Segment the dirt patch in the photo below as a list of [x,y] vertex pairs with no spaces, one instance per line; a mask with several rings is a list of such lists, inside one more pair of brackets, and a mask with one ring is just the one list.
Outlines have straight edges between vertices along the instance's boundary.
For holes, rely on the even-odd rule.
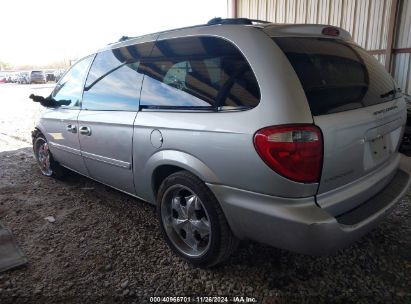
[[[0,153],[0,221],[14,232],[18,242],[30,261],[27,266],[0,275],[0,298],[2,303],[15,302],[60,302],[95,301],[108,303],[114,301],[149,302],[151,296],[189,296],[196,295],[255,296],[260,302],[265,296],[299,303],[305,298],[326,301],[330,299],[361,299],[366,297],[375,302],[397,299],[406,302],[411,300],[411,216],[409,205],[409,197],[401,202],[396,210],[375,230],[352,246],[330,257],[313,257],[295,254],[254,243],[243,243],[240,248],[227,263],[216,269],[204,270],[193,268],[174,256],[166,246],[161,238],[153,206],[138,200],[73,173],[62,182],[40,175],[29,147],[17,150]],[[55,222],[51,223],[46,220],[46,216],[54,216]]]

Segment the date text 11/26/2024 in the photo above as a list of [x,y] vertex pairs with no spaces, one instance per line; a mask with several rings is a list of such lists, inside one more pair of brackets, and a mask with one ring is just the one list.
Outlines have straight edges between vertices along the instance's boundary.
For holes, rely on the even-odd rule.
[[257,303],[257,299],[253,297],[237,296],[230,297],[220,296],[157,296],[153,297],[150,297],[150,302],[153,303]]

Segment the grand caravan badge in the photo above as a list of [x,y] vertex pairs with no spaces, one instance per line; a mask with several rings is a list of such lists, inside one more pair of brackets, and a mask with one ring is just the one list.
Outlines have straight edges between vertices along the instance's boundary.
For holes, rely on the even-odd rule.
[[398,106],[394,105],[396,106],[394,106],[380,110],[373,112],[374,115],[384,114],[385,113],[395,109],[398,109]]

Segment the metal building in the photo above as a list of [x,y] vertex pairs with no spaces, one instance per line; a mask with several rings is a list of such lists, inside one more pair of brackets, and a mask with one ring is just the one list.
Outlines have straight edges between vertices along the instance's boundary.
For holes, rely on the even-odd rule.
[[411,95],[411,0],[229,0],[231,17],[243,17],[270,21],[276,23],[289,23],[328,24],[341,27],[349,31],[356,42],[366,49],[379,60],[394,77],[398,84],[405,93]]

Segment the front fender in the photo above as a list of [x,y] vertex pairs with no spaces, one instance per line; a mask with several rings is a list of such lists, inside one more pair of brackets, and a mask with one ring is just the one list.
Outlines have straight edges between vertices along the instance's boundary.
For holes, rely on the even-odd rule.
[[44,131],[45,129],[39,118],[39,121],[37,121],[34,128],[31,132],[32,141],[33,145],[35,143],[33,142],[35,138],[39,133],[43,134],[46,138],[48,141],[49,139],[47,135],[49,135],[45,132]]

